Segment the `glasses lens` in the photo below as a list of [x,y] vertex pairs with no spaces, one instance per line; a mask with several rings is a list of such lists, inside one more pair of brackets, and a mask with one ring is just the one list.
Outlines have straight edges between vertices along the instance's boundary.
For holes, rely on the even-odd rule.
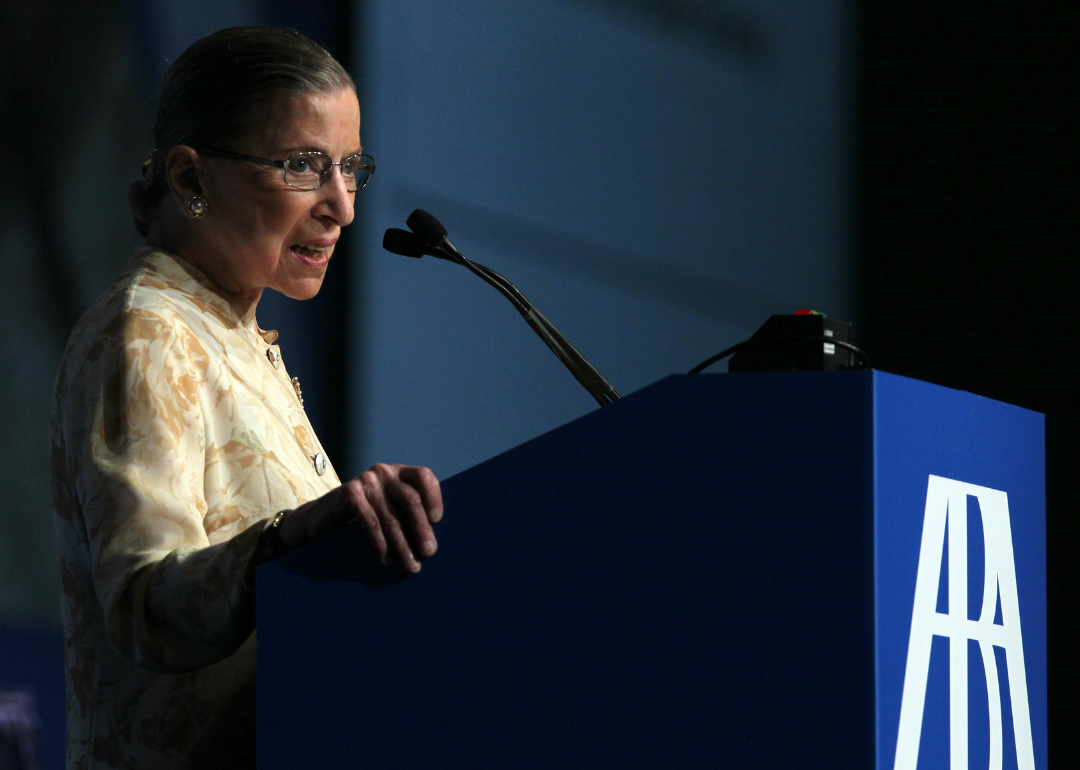
[[343,160],[341,167],[343,176],[346,181],[347,189],[352,190],[360,189],[366,186],[375,167],[373,158],[369,155],[354,155]]
[[331,161],[326,155],[316,152],[305,152],[292,154],[286,161],[285,174],[285,183],[297,189],[312,190],[317,189],[321,185],[323,177],[331,167]]

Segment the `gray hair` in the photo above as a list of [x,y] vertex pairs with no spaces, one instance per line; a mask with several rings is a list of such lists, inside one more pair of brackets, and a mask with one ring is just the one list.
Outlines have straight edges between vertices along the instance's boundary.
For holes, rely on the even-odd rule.
[[168,68],[162,82],[153,131],[155,149],[143,165],[143,179],[132,183],[128,197],[138,231],[145,237],[154,213],[168,189],[164,165],[171,149],[180,144],[200,148],[222,147],[255,134],[268,106],[279,96],[296,93],[316,94],[356,87],[348,72],[325,49],[294,30],[263,26],[241,26],[221,30],[192,43]]

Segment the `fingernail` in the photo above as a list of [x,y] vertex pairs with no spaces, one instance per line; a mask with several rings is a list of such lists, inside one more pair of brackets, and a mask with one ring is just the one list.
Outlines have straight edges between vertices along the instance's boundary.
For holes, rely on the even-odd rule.
[[424,556],[430,556],[434,554],[437,547],[435,542],[430,540],[422,541],[421,548]]
[[443,508],[438,508],[433,510],[431,516],[433,522],[437,522],[440,521],[443,515]]

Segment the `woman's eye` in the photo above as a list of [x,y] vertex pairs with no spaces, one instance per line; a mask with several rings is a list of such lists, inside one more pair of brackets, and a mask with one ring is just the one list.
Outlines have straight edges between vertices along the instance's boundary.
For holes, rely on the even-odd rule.
[[289,163],[288,170],[295,173],[306,173],[310,171],[312,166],[311,159],[305,156],[295,156],[289,159]]

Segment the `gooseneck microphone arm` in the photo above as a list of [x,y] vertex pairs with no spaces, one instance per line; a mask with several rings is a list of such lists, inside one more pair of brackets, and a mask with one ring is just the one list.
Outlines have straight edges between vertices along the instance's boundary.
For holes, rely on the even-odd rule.
[[414,233],[398,229],[387,229],[382,245],[389,251],[409,257],[421,257],[426,254],[450,261],[465,267],[501,293],[510,301],[530,326],[588,392],[603,406],[618,400],[620,396],[611,385],[514,285],[494,270],[466,258],[447,237],[445,229],[432,215],[417,209],[409,218],[407,223]]
[[464,266],[507,297],[529,325],[570,371],[581,385],[603,406],[619,399],[619,395],[610,384],[587,360],[513,284],[495,271],[466,259],[458,253],[459,259],[454,261]]

